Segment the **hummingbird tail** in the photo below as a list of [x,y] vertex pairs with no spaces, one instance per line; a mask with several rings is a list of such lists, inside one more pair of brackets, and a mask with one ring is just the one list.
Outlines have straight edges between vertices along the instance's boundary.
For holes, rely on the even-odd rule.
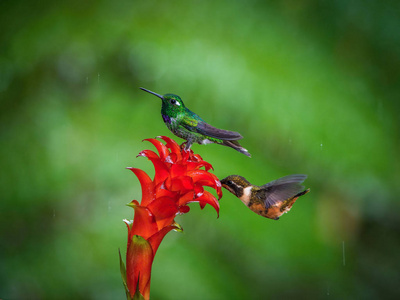
[[251,157],[251,155],[248,151],[248,150],[241,146],[238,141],[234,140],[223,140],[222,145],[224,145],[232,148],[245,155],[249,157]]

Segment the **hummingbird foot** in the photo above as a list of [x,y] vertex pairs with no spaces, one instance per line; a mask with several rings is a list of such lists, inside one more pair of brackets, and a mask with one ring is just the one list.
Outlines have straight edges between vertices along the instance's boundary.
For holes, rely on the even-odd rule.
[[193,143],[192,142],[188,140],[188,141],[185,142],[180,145],[181,149],[184,149],[186,152],[189,151]]
[[185,142],[181,144],[180,147],[181,150],[187,152],[190,150],[190,146],[189,149],[187,145],[189,143]]

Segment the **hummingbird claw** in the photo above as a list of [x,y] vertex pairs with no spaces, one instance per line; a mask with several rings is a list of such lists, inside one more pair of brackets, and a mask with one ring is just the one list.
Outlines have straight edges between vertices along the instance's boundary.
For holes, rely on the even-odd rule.
[[186,152],[190,150],[192,143],[193,142],[187,141],[185,142],[183,142],[180,146],[182,150],[183,148]]

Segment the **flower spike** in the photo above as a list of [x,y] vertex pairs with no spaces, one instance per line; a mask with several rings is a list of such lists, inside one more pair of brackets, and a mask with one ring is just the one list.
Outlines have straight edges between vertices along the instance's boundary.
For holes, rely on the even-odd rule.
[[[155,169],[155,175],[153,180],[142,170],[135,168],[128,168],[138,177],[142,190],[142,198],[141,202],[134,200],[127,205],[134,209],[134,217],[133,221],[124,220],[128,230],[128,238],[126,260],[126,275],[123,280],[128,292],[129,299],[142,296],[145,300],[149,299],[151,268],[155,255],[162,240],[166,234],[172,230],[183,231],[182,227],[173,220],[177,214],[187,214],[190,210],[188,204],[197,201],[202,209],[207,204],[211,205],[219,216],[219,202],[213,194],[204,190],[204,185],[215,189],[219,200],[222,195],[221,184],[216,176],[209,172],[213,166],[202,159],[201,155],[194,154],[192,150],[185,151],[173,140],[164,136],[156,137],[163,140],[166,144],[156,139],[144,139],[155,146],[157,153],[151,150],[142,150],[138,156],[143,156],[152,162]],[[121,261],[121,272],[125,269]]]

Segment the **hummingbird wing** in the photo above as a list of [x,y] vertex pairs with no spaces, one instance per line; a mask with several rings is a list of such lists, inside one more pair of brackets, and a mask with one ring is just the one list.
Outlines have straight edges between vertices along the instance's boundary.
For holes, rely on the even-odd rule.
[[301,184],[307,177],[307,175],[301,174],[297,174],[293,175],[289,175],[273,181],[262,186],[265,191],[265,203],[266,207],[270,207],[270,206],[288,199],[294,196],[300,192],[304,190],[304,188]]
[[204,135],[215,138],[223,140],[239,140],[243,138],[238,132],[230,131],[216,128],[203,121],[199,121],[196,127],[196,131]]
[[203,135],[223,140],[229,140],[233,141],[242,139],[243,137],[237,132],[220,129],[214,127],[205,122],[201,117],[186,108],[187,114],[183,115],[181,120],[181,124],[187,129],[191,131],[197,132]]

